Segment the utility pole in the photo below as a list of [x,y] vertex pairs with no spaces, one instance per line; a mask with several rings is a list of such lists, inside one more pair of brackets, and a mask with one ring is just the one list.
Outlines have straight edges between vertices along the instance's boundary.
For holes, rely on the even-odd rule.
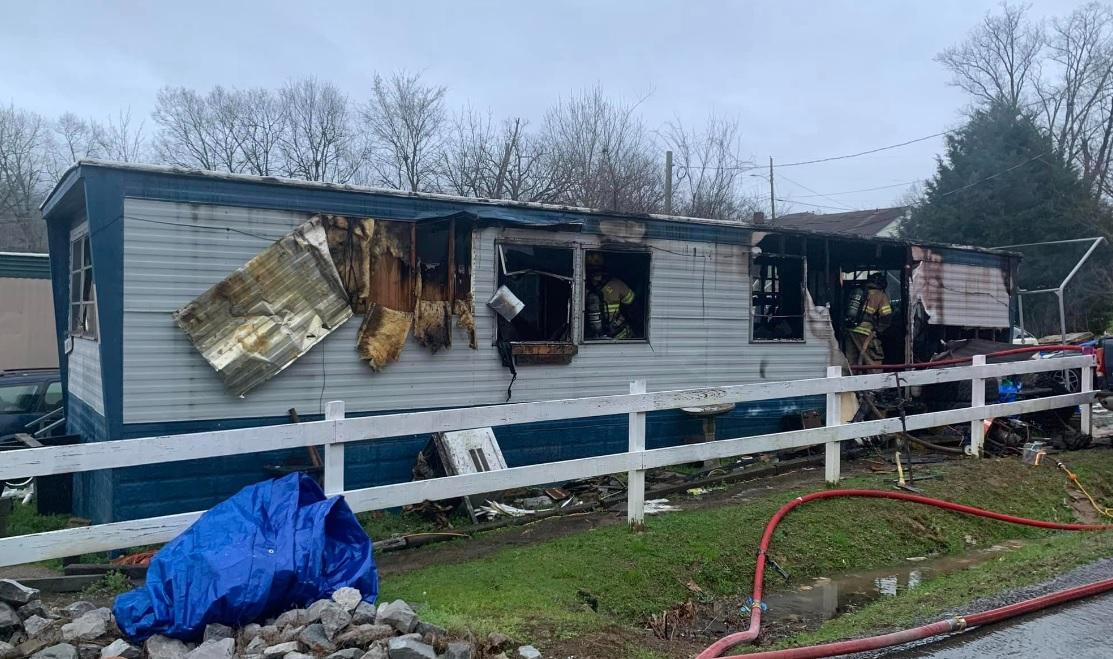
[[769,184],[770,194],[771,216],[770,220],[772,221],[776,219],[774,182],[774,170],[773,159],[770,155],[769,162]]
[[667,149],[665,156],[664,203],[665,214],[671,215],[673,203],[672,196],[672,166],[673,152]]

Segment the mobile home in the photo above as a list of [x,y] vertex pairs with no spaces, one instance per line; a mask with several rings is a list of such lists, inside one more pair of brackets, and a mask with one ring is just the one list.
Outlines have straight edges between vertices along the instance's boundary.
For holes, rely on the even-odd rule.
[[[1017,257],[1002,252],[815,233],[764,225],[411,193],[162,167],[83,161],[71,169],[44,202],[68,429],[88,442],[261,425],[318,417],[329,400],[344,400],[350,415],[625,393],[634,378],[657,390],[821,377],[828,365],[845,363],[841,350],[843,289],[865,273],[886,271],[898,319],[886,341],[887,362],[911,361],[941,337],[994,334],[1008,328]],[[74,494],[77,513],[101,522],[206,508],[248,483],[307,462],[299,450],[80,474]],[[500,430],[498,439],[510,466],[582,457],[625,450],[626,417],[515,426]],[[408,480],[425,436],[349,445],[344,482],[353,488]],[[775,432],[803,410],[823,408],[823,399],[792,398],[740,406],[717,419],[719,438]],[[621,281],[623,332],[599,332],[589,293],[602,277]],[[701,435],[700,419],[677,412],[649,415],[649,445],[672,445]],[[491,299],[521,310],[505,317],[487,304]]]

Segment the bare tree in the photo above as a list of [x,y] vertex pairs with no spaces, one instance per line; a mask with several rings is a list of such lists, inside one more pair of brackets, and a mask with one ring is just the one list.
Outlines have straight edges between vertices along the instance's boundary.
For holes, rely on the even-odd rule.
[[484,115],[467,106],[455,117],[444,141],[441,153],[440,172],[443,178],[441,187],[447,192],[463,196],[499,198],[495,191],[491,165],[496,156],[496,136],[490,112]]
[[144,122],[140,120],[137,125],[133,120],[130,108],[119,112],[116,118],[109,118],[104,125],[90,121],[90,133],[96,146],[95,150],[98,156],[121,162],[136,162],[144,159],[146,149],[146,145],[143,134]]
[[445,87],[425,85],[418,74],[398,72],[386,79],[379,75],[375,76],[370,100],[362,109],[362,117],[371,141],[370,166],[377,183],[401,189],[419,191],[432,189],[436,183],[436,177],[443,162],[441,148],[445,138],[444,130],[447,119],[444,104]]
[[669,123],[663,135],[666,146],[674,152],[674,208],[678,213],[689,216],[734,220],[741,220],[758,208],[758,204],[745,194],[742,184],[746,176],[745,170],[754,166],[739,157],[741,140],[740,128],[737,121],[711,116],[702,130],[688,129],[678,121]]
[[213,170],[240,172],[247,168],[243,151],[243,143],[248,132],[246,115],[249,110],[245,93],[217,86],[203,96],[194,90],[183,88],[164,88],[159,91],[153,116],[156,123],[161,127],[155,146],[157,156],[169,164]]
[[51,183],[51,164],[54,148],[48,122],[37,114],[17,109],[12,105],[0,109],[0,249],[16,251],[46,251],[45,230],[36,206]]
[[555,201],[567,186],[562,178],[565,172],[551,161],[542,141],[528,131],[528,123],[520,118],[507,119],[496,125],[489,113],[484,115],[467,108],[456,117],[444,143],[441,155],[442,188],[455,194],[488,198],[500,198],[525,201]]
[[613,102],[605,97],[601,89],[597,87],[562,100],[546,114],[541,139],[548,154],[550,166],[564,169],[562,176],[569,184],[553,200],[570,204],[628,212],[648,212],[658,209],[662,196],[662,180],[654,143],[635,111],[636,106]]
[[347,183],[355,176],[364,159],[352,125],[349,99],[333,84],[310,77],[288,83],[279,94],[286,117],[285,129],[280,140],[280,147],[287,175],[308,180]]
[[1113,13],[1108,6],[1090,2],[1065,18],[1052,21],[1046,37],[1046,59],[1042,66],[1044,77],[1037,81],[1036,92],[1040,113],[1062,156],[1078,165],[1086,182],[1094,189],[1099,188],[1109,176],[1109,162],[1113,145]]
[[1113,195],[1113,78],[1113,11],[1108,4],[1092,2],[1046,24],[1034,24],[1026,17],[1027,7],[1003,5],[1000,14],[987,16],[964,42],[943,52],[938,58],[955,76],[954,82],[981,103],[1005,102],[1020,112],[1035,114],[1052,139],[1061,156],[1079,168],[1084,180],[1095,195]]
[[73,163],[83,159],[93,159],[105,157],[100,149],[99,127],[92,122],[82,119],[72,112],[67,112],[60,116],[53,126],[55,138],[52,143],[54,148],[51,160],[51,180],[58,180]]
[[244,171],[261,176],[275,175],[283,171],[283,162],[281,154],[281,145],[288,119],[286,109],[279,98],[269,90],[260,88],[240,92],[240,105],[242,112],[240,123],[241,131],[240,144]]
[[153,117],[160,130],[155,143],[156,157],[169,164],[211,170],[223,169],[218,147],[213,144],[211,136],[211,113],[206,99],[193,89],[165,87],[158,91]]
[[1000,15],[988,14],[980,25],[971,32],[966,41],[943,51],[936,59],[951,71],[954,84],[982,101],[1003,102],[1015,108],[1021,107],[1027,88],[1031,86],[1038,71],[1037,61],[1043,44],[1043,36],[1040,29],[1027,19],[1027,5],[1010,5],[1003,2]]

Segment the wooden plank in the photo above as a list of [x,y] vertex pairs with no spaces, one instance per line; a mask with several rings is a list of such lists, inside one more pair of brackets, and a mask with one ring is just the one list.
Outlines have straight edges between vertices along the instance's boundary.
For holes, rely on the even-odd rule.
[[[1092,402],[1081,406],[1081,421],[1080,426],[1081,432],[1087,435],[1091,435],[1093,428],[1092,421],[1093,409]],[[1081,370],[1080,392],[1089,392],[1093,390],[1093,382],[1094,372],[1093,368],[1085,367]]]
[[[644,523],[645,484],[645,470],[632,470],[628,471],[627,516],[628,523],[636,526]],[[638,454],[645,450],[646,430],[646,414],[641,412],[629,413],[628,426],[628,454]],[[646,392],[646,380],[636,380],[630,383],[630,393],[635,394]]]
[[103,575],[67,575],[63,576],[19,579],[20,583],[27,587],[36,589],[45,593],[67,593],[80,592],[103,581]]
[[[983,450],[985,431],[985,416],[970,420],[970,453],[975,456],[981,457]],[[977,408],[985,407],[985,379],[976,376],[972,379],[971,400],[971,408]],[[972,364],[976,366],[984,365],[986,360],[985,355],[974,355]]]
[[419,503],[423,501],[451,498],[547,483],[600,476],[641,468],[638,456],[627,453],[620,453],[588,458],[511,468],[494,472],[484,472],[354,490],[344,493],[351,509],[357,512],[378,510]]
[[312,446],[332,435],[335,422],[335,442],[362,441],[411,435],[547,421],[655,411],[694,406],[755,401],[884,388],[899,386],[932,384],[984,377],[1057,370],[1093,366],[1092,355],[910,372],[746,384],[714,388],[669,391],[392,414],[344,419],[336,422],[323,421],[102,442],[5,452],[5,460],[0,463],[0,480],[170,462]]
[[[383,509],[441,499],[636,470],[643,470],[691,462],[773,451],[897,432],[902,428],[900,418],[893,418],[848,424],[643,451],[639,453],[623,453],[456,476],[354,490],[343,493],[355,512]],[[169,541],[201,515],[196,512],[49,532],[0,539],[0,567],[69,556]],[[970,422],[976,417],[1020,414],[1082,404],[1094,400],[1095,391],[1028,400],[906,416],[906,428],[912,430]]]
[[151,544],[161,544],[171,540],[200,517],[201,511],[174,515],[67,529],[12,537],[0,538],[0,567],[35,562],[44,560]]
[[[323,476],[324,492],[329,495],[338,494],[344,492],[345,444],[332,442],[330,437],[324,451],[324,472]],[[325,421],[334,422],[339,421],[345,417],[345,405],[343,401],[331,401],[326,404],[325,413]]]
[[[829,484],[838,484],[841,474],[841,442],[826,442],[825,447],[825,482]],[[841,400],[841,393],[827,393],[826,398],[826,426],[831,427],[841,425],[842,421]],[[830,366],[827,370],[827,378],[842,378],[842,366]]]

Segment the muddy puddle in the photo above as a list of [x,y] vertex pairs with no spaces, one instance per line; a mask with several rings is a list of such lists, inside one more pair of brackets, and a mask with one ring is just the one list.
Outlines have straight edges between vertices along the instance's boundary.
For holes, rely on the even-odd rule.
[[[764,597],[769,610],[763,616],[771,623],[790,623],[811,627],[881,598],[892,597],[916,588],[929,579],[975,567],[1022,546],[1020,542],[1010,542],[958,555],[926,558],[915,557],[898,566],[877,570],[845,573],[832,577],[820,577],[798,586],[792,590],[774,592]],[[767,579],[777,579],[776,572],[767,574]]]

